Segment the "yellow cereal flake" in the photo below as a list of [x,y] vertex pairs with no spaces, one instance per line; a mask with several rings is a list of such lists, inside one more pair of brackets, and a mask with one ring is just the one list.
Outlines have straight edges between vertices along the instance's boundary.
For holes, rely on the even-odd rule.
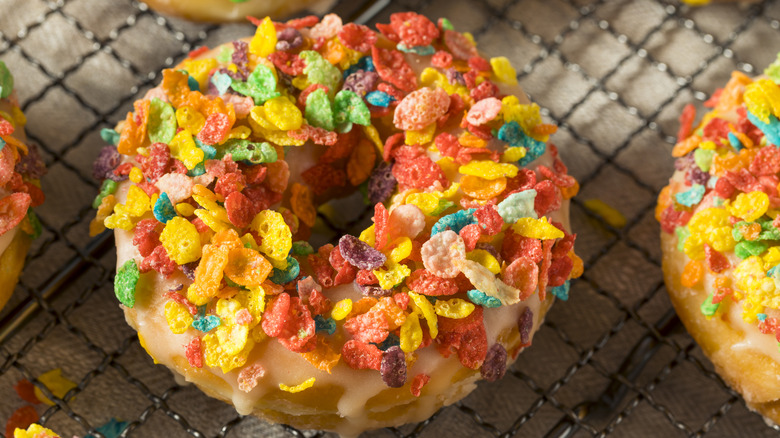
[[165,318],[172,333],[179,334],[186,332],[193,322],[193,317],[185,306],[175,301],[171,300],[165,303]]
[[742,193],[738,194],[735,200],[728,206],[728,210],[731,215],[741,218],[745,221],[751,222],[757,220],[766,213],[769,207],[769,198],[767,194],[761,191],[755,191],[748,193]]
[[395,240],[391,245],[392,249],[388,255],[387,253],[387,258],[393,263],[398,263],[410,256],[413,248],[412,242],[409,237],[403,236]]
[[339,301],[335,304],[331,313],[332,318],[337,321],[342,320],[348,316],[352,312],[353,304],[352,299],[346,298]]
[[176,216],[167,222],[160,236],[160,240],[168,255],[173,261],[180,265],[192,262],[198,260],[201,256],[200,238],[196,227],[186,219]]
[[384,289],[391,289],[403,281],[406,277],[410,275],[411,271],[409,267],[403,264],[387,262],[387,266],[373,271],[379,282],[379,286]]
[[286,131],[299,129],[303,122],[303,115],[296,105],[285,96],[279,96],[268,101],[263,105],[265,108],[265,118],[279,130]]
[[275,47],[277,42],[276,30],[270,17],[265,17],[261,23],[257,28],[256,32],[249,44],[249,52],[260,57],[264,58],[276,51]]
[[615,228],[622,228],[626,226],[627,222],[626,218],[620,211],[599,199],[589,199],[584,202],[584,207],[588,210],[605,220],[609,225]]
[[495,57],[490,59],[490,63],[495,77],[498,81],[510,85],[517,85],[516,71],[511,64],[511,63],[507,58],[502,56],[503,57]]
[[288,386],[282,383],[278,384],[280,389],[286,392],[293,393],[297,393],[305,390],[312,387],[316,381],[315,377],[311,377],[302,383],[298,385],[292,386]]
[[408,294],[411,299],[410,304],[415,313],[419,313],[423,315],[428,325],[430,335],[432,339],[436,338],[438,334],[437,318],[433,304],[422,295],[409,291]]
[[455,298],[448,300],[437,300],[434,307],[435,313],[440,316],[452,319],[461,319],[470,315],[475,308],[474,304],[465,300],[457,298]]
[[496,258],[489,252],[485,250],[480,249],[476,249],[466,254],[466,259],[474,261],[487,268],[492,274],[496,275],[501,272],[501,267]]
[[472,161],[467,164],[459,167],[459,172],[465,175],[469,175],[478,177],[489,180],[492,180],[504,177],[512,178],[516,176],[519,170],[517,166],[507,163],[496,163],[492,161]]
[[186,130],[191,134],[195,134],[199,133],[205,124],[205,117],[196,109],[190,106],[182,106],[176,110],[175,114],[178,126]]
[[264,253],[270,258],[278,261],[286,259],[292,247],[292,235],[281,214],[275,211],[269,210],[264,210],[254,217],[250,227],[257,232],[262,237],[262,241],[259,247],[260,252]]
[[535,239],[540,239],[544,240],[555,239],[564,237],[564,233],[553,225],[548,222],[546,217],[542,217],[541,219],[536,219],[528,217],[518,219],[518,220],[512,227],[514,232],[523,236]]

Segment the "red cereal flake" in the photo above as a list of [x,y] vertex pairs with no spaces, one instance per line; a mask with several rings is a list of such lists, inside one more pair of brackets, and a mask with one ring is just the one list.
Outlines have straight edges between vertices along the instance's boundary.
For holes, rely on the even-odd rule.
[[541,301],[544,301],[546,297],[546,289],[548,285],[548,274],[551,264],[551,250],[554,242],[551,240],[544,240],[542,243],[542,250],[543,256],[541,265],[539,271],[539,279],[538,283],[539,297]]
[[379,370],[381,366],[382,356],[382,351],[374,345],[361,342],[354,340],[350,340],[345,343],[341,350],[342,357],[347,365],[354,369],[368,369]]
[[431,65],[438,68],[443,69],[451,68],[453,59],[451,53],[441,50],[440,50],[435,53],[431,59]]
[[257,165],[252,166],[247,166],[242,169],[247,184],[261,184],[267,176],[268,167]]
[[420,189],[427,189],[433,186],[434,183],[438,181],[442,187],[446,188],[450,186],[450,182],[446,177],[441,168],[426,155],[422,155],[414,159],[399,161],[393,166],[392,173],[398,182],[400,191],[406,190],[411,188]]
[[731,266],[729,261],[725,255],[718,251],[714,249],[709,245],[705,243],[704,245],[705,257],[705,262],[707,267],[711,272],[715,273],[719,273],[730,268]]
[[324,287],[329,288],[333,286],[335,273],[336,273],[329,262],[329,255],[334,247],[332,244],[327,244],[319,248],[317,254],[311,254],[307,256],[307,260],[311,267],[316,281]]
[[481,306],[476,306],[473,312],[465,318],[459,319],[453,319],[442,317],[438,317],[438,335],[435,340],[439,353],[448,358],[452,353],[456,353],[462,365],[472,369],[478,369],[484,360],[487,353],[487,338],[483,320],[483,311]]
[[23,379],[18,381],[14,387],[16,392],[22,400],[32,404],[37,404],[41,403],[39,399],[35,396],[34,386],[28,379]]
[[477,78],[480,77],[479,72],[471,70],[463,74],[463,78],[469,90],[474,89],[477,85]]
[[507,179],[507,186],[504,192],[507,196],[512,193],[526,190],[534,188],[537,180],[535,172],[529,169],[519,169],[518,173],[515,177]]
[[405,95],[403,92],[389,83],[382,82],[377,85],[377,90],[381,91],[389,95],[396,100],[390,102],[390,107],[396,106],[402,100]]
[[[163,174],[169,173],[172,163],[169,149],[167,145],[163,143],[155,143],[147,148],[149,155],[145,157],[141,155],[137,157],[145,178],[152,182],[156,182]],[[130,168],[126,170],[129,173],[132,163],[124,163],[115,169],[115,173],[125,164],[130,164]]]
[[203,359],[201,337],[194,337],[186,346],[185,351],[185,355],[191,367],[196,368],[203,368]]
[[405,310],[408,306],[410,299],[408,294],[406,293],[396,293],[392,297],[396,304],[400,309]]
[[377,203],[375,206],[373,219],[375,226],[374,230],[375,234],[375,249],[382,250],[387,245],[389,226],[388,228],[389,218],[389,213],[382,203]]
[[404,91],[410,92],[417,88],[417,77],[413,70],[406,62],[403,53],[396,50],[388,49],[383,49],[376,46],[372,46],[372,56],[376,70],[381,79]]
[[330,312],[333,307],[333,303],[326,297],[322,293],[320,290],[315,289],[311,291],[308,299],[309,305],[312,309],[312,313],[316,315],[322,315],[328,312]]
[[392,158],[400,162],[413,160],[423,155],[424,153],[418,145],[411,146],[409,145],[402,145],[392,150]]
[[726,171],[723,177],[736,188],[745,193],[748,193],[754,191],[762,191],[762,187],[757,178],[748,171],[748,169],[742,168],[736,173],[730,171]]
[[381,343],[386,339],[389,333],[389,323],[383,311],[376,306],[367,312],[348,319],[344,325],[344,329],[351,334],[354,339],[360,342],[369,343]]
[[773,175],[780,172],[780,151],[775,147],[764,147],[759,149],[753,160],[750,164],[749,168],[749,172],[757,176]]
[[371,285],[378,284],[378,280],[372,270],[359,270],[356,277],[356,282],[361,285]]
[[14,437],[14,432],[17,428],[26,429],[32,424],[38,422],[40,418],[34,407],[29,405],[26,405],[14,411],[8,419],[6,423],[5,432],[5,437]]
[[575,238],[576,240],[576,234],[570,234],[566,231],[564,226],[560,223],[555,221],[551,221],[553,225],[564,233],[564,237],[556,240],[556,241],[552,249],[552,257],[554,258],[563,257],[567,256],[569,252],[573,249]]
[[257,386],[259,379],[265,375],[265,369],[257,362],[242,369],[237,379],[240,391],[248,393]]
[[677,141],[679,142],[687,138],[691,133],[696,114],[696,110],[694,104],[687,104],[684,108],[679,118],[680,127],[678,131],[677,137]]
[[669,233],[674,233],[677,226],[685,226],[693,215],[693,212],[683,211],[676,211],[671,204],[661,214],[661,227],[664,232]]
[[338,37],[345,47],[363,53],[368,53],[377,40],[376,33],[366,26],[353,23],[348,23],[342,27],[338,34]]
[[489,62],[479,55],[475,55],[468,59],[468,65],[471,69],[482,72],[491,72],[492,68]]
[[[542,175],[552,181],[556,186],[568,188],[573,186],[577,183],[575,178],[571,176],[564,173],[560,174],[545,166],[540,165],[538,169]],[[559,162],[561,160],[556,160]]]
[[446,124],[451,117],[455,116],[456,118],[461,116],[466,105],[461,96],[456,93],[451,95],[450,96],[450,104],[447,112],[441,117],[437,120],[437,125],[440,129]]
[[198,57],[204,53],[209,51],[210,50],[208,46],[201,46],[193,50],[188,53],[188,58],[189,58],[193,59]]
[[235,191],[226,196],[224,205],[226,209],[229,221],[238,228],[245,228],[250,224],[254,216],[253,217],[254,208],[252,203],[248,198],[238,191]]
[[177,269],[178,264],[169,258],[168,254],[165,248],[160,244],[147,256],[143,259],[139,265],[139,270],[143,273],[153,270],[158,272],[167,278],[171,276]]
[[8,121],[3,118],[0,118],[0,136],[5,136],[10,135],[14,132],[14,128],[12,124]]
[[161,244],[159,239],[160,233],[157,231],[158,221],[154,219],[143,219],[137,223],[133,231],[134,234],[132,242],[138,249],[141,256],[146,257],[150,255],[155,248]]
[[721,95],[724,89],[720,88],[716,90],[715,90],[709,99],[703,103],[703,106],[709,108],[715,108],[718,104]]
[[3,234],[17,226],[26,216],[27,211],[31,203],[31,198],[29,194],[21,192],[17,192],[0,199],[0,234]]
[[518,258],[522,257],[530,259],[535,263],[539,263],[543,257],[541,242],[537,239],[530,238],[517,234],[510,228],[506,231],[500,254],[502,258],[509,264]]
[[470,97],[476,102],[484,99],[490,97],[497,97],[500,92],[497,86],[490,81],[486,80],[470,90]]
[[479,240],[483,233],[483,231],[479,224],[469,224],[461,229],[458,234],[464,241],[467,252],[474,250]]
[[291,298],[289,294],[283,293],[270,301],[263,316],[262,327],[265,333],[271,337],[276,337],[281,344],[291,351],[301,353],[312,351],[316,347],[315,330],[315,323],[310,311],[301,301],[298,297]]
[[557,258],[553,257],[548,272],[548,286],[555,287],[563,285],[570,275],[573,265],[571,258],[567,256],[563,256]]
[[431,296],[447,296],[459,293],[458,285],[454,279],[447,279],[439,277],[426,269],[417,269],[406,280],[406,285],[412,290],[420,294]]
[[388,137],[385,142],[383,149],[383,157],[384,161],[389,162],[394,155],[395,149],[398,147],[402,147],[404,143],[404,133],[397,133]]
[[283,51],[277,51],[268,55],[268,59],[281,71],[291,76],[297,76],[302,74],[305,67],[305,62],[296,54]]
[[500,232],[504,223],[502,218],[495,207],[491,205],[487,205],[477,209],[474,213],[474,217],[476,217],[480,226],[482,229],[484,234],[491,236]]
[[330,89],[326,86],[321,84],[311,84],[301,92],[298,98],[298,106],[305,109],[307,99],[309,95],[317,89],[321,89],[327,93]]
[[226,198],[232,193],[241,191],[246,185],[246,180],[244,176],[241,172],[235,172],[231,173],[227,173],[218,179],[214,189],[214,192],[220,195],[224,198]]
[[221,143],[229,133],[231,126],[229,115],[218,112],[216,112],[209,115],[206,119],[205,124],[201,130],[197,135],[197,139],[203,143],[209,145],[213,145]]
[[196,217],[197,218],[192,219],[191,222],[196,228],[196,229],[199,233],[203,233],[210,230],[210,229],[201,219]]
[[[458,155],[455,157],[455,161],[459,163],[464,165],[470,162],[478,159],[481,160],[490,160],[496,162],[500,161],[500,156],[499,152],[483,148],[462,148],[458,151]],[[476,158],[475,155],[487,155],[482,157]]]
[[413,396],[418,397],[420,396],[422,388],[429,382],[430,378],[427,374],[420,373],[414,377],[410,386],[410,390]]
[[727,138],[729,131],[730,133],[729,121],[719,118],[713,118],[703,127],[702,132],[702,136],[705,141],[709,140],[713,141],[717,141],[722,138]]
[[319,17],[315,15],[310,15],[304,17],[288,20],[285,24],[290,27],[292,27],[299,30],[303,28],[315,26],[319,21]]
[[520,299],[524,300],[531,296],[536,289],[538,282],[538,276],[539,270],[537,264],[531,258],[519,257],[505,267],[502,276],[503,281],[507,284],[520,290]]
[[323,163],[312,166],[300,174],[315,195],[322,195],[330,189],[336,187],[342,187],[346,185],[347,175],[343,169],[336,168],[329,164]]
[[552,211],[559,209],[562,201],[562,197],[559,189],[551,180],[545,180],[536,184],[534,188],[537,193],[537,195],[534,201],[534,209],[539,217],[543,216]]
[[423,15],[412,12],[404,12],[400,13],[395,13],[390,16],[391,21],[390,25],[393,31],[406,47],[425,46],[430,45],[440,34],[439,30],[433,22]]
[[764,136],[763,132],[757,127],[751,123],[747,117],[747,112],[746,107],[742,106],[737,108],[737,113],[739,117],[739,120],[736,125],[736,129],[740,132],[745,134],[752,140],[754,145],[756,144],[760,144],[761,140]]
[[332,163],[349,157],[352,151],[356,145],[359,139],[357,130],[352,129],[349,133],[338,134],[338,140],[321,155],[318,160],[319,163]]
[[42,190],[37,186],[29,182],[23,182],[24,187],[20,189],[29,194],[31,198],[31,206],[36,207],[40,206],[45,200],[45,196]]
[[193,315],[197,314],[198,310],[196,306],[187,300],[185,296],[175,291],[169,291],[165,293],[164,297],[168,299],[172,300],[186,307],[191,314]]
[[461,146],[456,137],[450,133],[444,132],[436,136],[435,140],[435,144],[441,155],[453,158],[457,156]]
[[336,246],[330,254],[329,260],[331,264],[337,272],[333,282],[333,286],[350,283],[355,280],[358,270],[356,267],[346,262],[341,254],[338,246]]
[[140,188],[150,197],[154,195],[155,194],[159,194],[159,190],[153,183],[146,181],[142,181],[136,185]]

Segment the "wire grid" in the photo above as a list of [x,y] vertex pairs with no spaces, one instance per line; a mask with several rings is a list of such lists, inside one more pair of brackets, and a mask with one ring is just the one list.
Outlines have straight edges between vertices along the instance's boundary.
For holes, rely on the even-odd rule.
[[[726,387],[674,316],[662,282],[657,224],[652,217],[655,196],[673,170],[670,152],[677,126],[675,119],[686,102],[700,102],[735,69],[751,74],[771,61],[780,48],[778,3],[768,2],[747,6],[717,5],[697,10],[662,1],[409,0],[398,2],[339,2],[334,9],[346,17],[386,22],[390,13],[409,10],[451,18],[457,29],[470,31],[488,55],[507,55],[519,69],[519,82],[560,130],[553,138],[582,188],[572,207],[572,226],[578,234],[577,250],[586,262],[586,274],[573,284],[570,302],[555,304],[534,342],[500,383],[482,383],[472,395],[419,424],[371,432],[367,436],[637,436],[773,436],[777,433],[746,409],[738,395]],[[113,417],[130,422],[122,436],[325,436],[323,432],[298,430],[236,415],[232,408],[207,397],[191,386],[179,386],[163,367],[154,366],[125,322],[110,290],[115,261],[110,234],[90,239],[85,231],[93,212],[90,205],[98,186],[88,170],[102,143],[97,131],[114,125],[131,107],[132,101],[160,80],[159,69],[173,65],[191,49],[203,44],[211,46],[253,32],[249,25],[198,25],[156,15],[140,2],[77,0],[0,0],[0,56],[16,75],[19,96],[28,117],[28,135],[42,147],[50,172],[43,181],[48,201],[39,209],[44,235],[35,242],[16,293],[0,316],[0,420],[25,404],[11,388],[20,378],[30,379],[55,405],[37,407],[43,422],[64,434],[102,436],[94,429]],[[59,399],[35,377],[57,366],[79,385]],[[628,224],[617,229],[583,207],[584,200],[602,199],[625,215]],[[334,234],[350,224],[330,221]]]

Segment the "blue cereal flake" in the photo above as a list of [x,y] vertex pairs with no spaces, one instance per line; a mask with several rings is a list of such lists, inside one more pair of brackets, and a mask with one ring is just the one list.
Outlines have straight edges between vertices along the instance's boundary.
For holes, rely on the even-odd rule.
[[188,78],[188,86],[191,91],[195,91],[200,92],[200,87],[198,82],[194,77],[190,76]]
[[[741,150],[744,147],[739,139],[733,132],[729,132],[728,135],[728,139],[731,146],[737,151]],[[715,151],[710,151],[713,152]]]
[[570,280],[566,280],[563,285],[550,288],[550,291],[553,295],[562,300],[567,301],[569,296],[570,286]]
[[204,333],[208,332],[221,325],[221,321],[219,317],[215,315],[210,315],[195,319],[192,324],[192,327]]
[[400,346],[400,339],[398,336],[391,332],[383,342],[376,345],[380,350],[385,351],[392,347],[396,346]]
[[113,129],[104,128],[100,131],[100,135],[103,140],[108,143],[115,146],[118,144],[120,137],[119,133]]
[[349,75],[350,75],[360,70],[369,71],[374,72],[375,68],[373,60],[370,56],[366,56],[359,59],[357,63],[354,64],[344,71],[342,75],[345,80]]
[[[96,428],[97,433],[98,432],[106,438],[116,438],[120,436],[128,426],[131,423],[123,421],[120,421],[112,417],[110,421]],[[84,437],[87,438],[94,438],[94,436],[89,434]]]
[[521,218],[528,217],[538,219],[538,216],[534,208],[534,204],[537,193],[535,189],[529,189],[521,192],[514,193],[508,196],[505,200],[498,204],[497,209],[504,222],[511,225]]
[[767,272],[767,276],[777,279],[780,279],[780,265],[775,265],[774,267],[770,268]]
[[493,308],[502,306],[500,299],[486,295],[485,293],[476,289],[474,289],[467,292],[467,296],[472,303],[488,308]]
[[408,53],[413,53],[418,55],[423,56],[433,55],[436,51],[432,45],[420,46],[407,47],[402,43],[397,44],[397,49],[403,52]]
[[329,317],[325,318],[321,315],[314,315],[315,327],[315,333],[325,333],[329,335],[333,335],[336,330],[336,321]]
[[276,284],[282,285],[290,282],[297,278],[300,273],[300,266],[298,262],[295,258],[288,256],[287,259],[287,269],[282,269],[274,268],[269,280]]
[[153,210],[154,217],[160,222],[164,224],[173,218],[177,216],[175,209],[169,197],[166,192],[162,192],[155,203]]
[[525,166],[544,154],[546,150],[546,144],[536,140],[525,134],[519,124],[515,120],[505,124],[499,129],[497,137],[501,140],[507,143],[512,147],[524,147],[526,150],[526,154],[522,159],[517,162],[520,166]]
[[463,227],[472,224],[477,224],[478,220],[472,214],[477,210],[473,208],[466,210],[461,210],[455,213],[440,218],[433,226],[431,232],[431,236],[435,235],[447,229],[449,229],[458,234]]
[[681,192],[675,195],[675,198],[678,203],[688,207],[691,207],[698,204],[702,200],[706,190],[705,186],[698,184],[693,184],[691,188],[684,192]]
[[384,92],[378,90],[367,93],[365,97],[368,103],[374,106],[381,107],[385,108],[390,106],[390,105],[395,99],[390,95]]
[[767,319],[768,315],[764,313],[759,313],[755,316],[757,316],[757,318],[760,322],[764,322]]
[[773,115],[769,115],[770,123],[765,123],[748,111],[747,116],[750,122],[761,130],[766,137],[768,143],[776,146],[776,147],[780,146],[780,121]]
[[232,78],[227,74],[221,72],[217,72],[211,77],[211,82],[216,88],[219,94],[223,95],[227,92],[230,87],[232,83]]

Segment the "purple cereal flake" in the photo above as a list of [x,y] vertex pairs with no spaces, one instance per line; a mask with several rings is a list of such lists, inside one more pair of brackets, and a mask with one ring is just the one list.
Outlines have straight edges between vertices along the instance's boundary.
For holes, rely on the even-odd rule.
[[397,388],[401,387],[406,383],[407,371],[405,357],[404,353],[399,346],[392,346],[383,353],[380,369],[381,376],[383,381],[388,387]]
[[695,184],[706,185],[710,178],[709,173],[702,171],[696,164],[690,168],[688,175],[688,179],[689,178],[691,182]]
[[96,180],[101,181],[105,179],[111,179],[115,181],[120,181],[117,176],[113,174],[113,170],[121,164],[121,157],[115,146],[106,146],[102,148],[100,153],[93,165],[93,176]]
[[23,176],[32,179],[40,179],[40,177],[46,174],[47,170],[37,145],[30,143],[28,146],[28,153],[24,155],[21,155],[20,161],[16,165],[14,170]]
[[345,79],[342,89],[352,91],[362,97],[366,95],[367,93],[375,90],[380,78],[376,72],[362,70],[358,70],[350,75]]
[[277,42],[275,47],[277,51],[288,51],[300,47],[303,43],[303,38],[301,33],[297,29],[290,27],[277,31]]
[[384,163],[373,170],[368,183],[368,196],[371,204],[381,203],[388,199],[395,189],[397,184],[397,181],[393,175],[392,172],[393,165]]
[[507,353],[506,349],[500,344],[496,343],[488,350],[484,361],[481,367],[480,372],[483,379],[492,382],[498,380],[504,376],[506,371]]
[[465,80],[462,74],[453,68],[448,68],[445,72],[446,77],[451,84],[466,85]]
[[362,294],[367,297],[376,298],[388,297],[392,295],[393,291],[392,289],[384,289],[379,286],[373,285],[361,285],[356,283],[360,289]]
[[386,260],[386,256],[366,243],[354,236],[350,235],[345,235],[339,241],[339,249],[341,254],[346,261],[357,268],[363,270],[371,270],[376,269],[383,265]]
[[521,344],[524,346],[530,345],[531,339],[531,333],[533,326],[533,313],[530,308],[526,307],[518,322],[518,327],[520,334],[521,340]]
[[195,271],[197,267],[199,262],[197,261],[195,262],[191,262],[183,265],[179,265],[183,273],[189,280],[194,281],[195,279]]
[[239,67],[245,67],[248,63],[248,53],[249,45],[246,41],[237,40],[233,42],[234,50],[232,54],[231,61]]
[[170,292],[176,292],[180,291],[184,288],[184,284],[179,284],[179,285],[173,288],[167,290]]

